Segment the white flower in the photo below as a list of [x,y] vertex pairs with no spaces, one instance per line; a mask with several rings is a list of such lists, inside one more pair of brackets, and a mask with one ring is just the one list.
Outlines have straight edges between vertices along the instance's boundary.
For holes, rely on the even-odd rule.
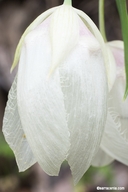
[[107,45],[111,51],[114,57],[116,64],[116,76],[114,84],[111,89],[109,93],[108,108],[108,112],[106,124],[105,129],[99,151],[94,159],[92,164],[95,166],[103,166],[108,164],[114,160],[115,159],[121,162],[126,165],[128,165],[128,98],[125,100],[123,100],[124,93],[125,89],[125,77],[124,56],[124,51],[123,42],[121,41],[113,41],[108,43],[107,44]]
[[58,175],[60,167],[63,161],[67,160],[71,169],[75,183],[77,183],[82,176],[89,167],[93,159],[99,148],[106,120],[108,87],[106,77],[106,69],[108,73],[109,89],[112,85],[114,80],[109,72],[111,67],[109,64],[104,43],[101,35],[96,26],[86,14],[68,5],[63,4],[62,6],[56,7],[48,10],[41,15],[31,24],[22,37],[17,48],[12,69],[19,63],[18,73],[11,88],[7,105],[5,112],[3,124],[3,132],[8,143],[14,152],[18,166],[20,171],[24,171],[35,163],[38,162],[44,171],[50,175]]

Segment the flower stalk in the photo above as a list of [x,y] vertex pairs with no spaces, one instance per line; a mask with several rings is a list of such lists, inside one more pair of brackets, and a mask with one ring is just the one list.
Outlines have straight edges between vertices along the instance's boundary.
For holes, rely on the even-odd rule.
[[124,49],[125,65],[126,81],[126,85],[124,97],[125,100],[128,95],[128,53],[127,55],[128,51],[128,20],[127,7],[126,0],[116,0],[116,2],[120,18],[121,21],[122,33],[124,44]]
[[99,25],[100,31],[103,37],[105,42],[107,42],[107,40],[105,30],[105,24],[104,11],[104,0],[99,0]]
[[67,5],[72,5],[72,0],[64,0],[64,4]]

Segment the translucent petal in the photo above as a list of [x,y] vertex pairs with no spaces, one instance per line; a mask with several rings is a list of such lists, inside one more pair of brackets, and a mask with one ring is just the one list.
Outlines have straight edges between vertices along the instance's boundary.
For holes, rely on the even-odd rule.
[[[121,77],[116,80],[112,90],[109,95],[110,95],[109,103],[109,107],[113,115],[113,117],[116,121],[117,122],[119,123],[120,121],[120,125],[123,132],[125,129],[125,134],[126,132],[127,133],[128,125],[128,97],[125,101],[123,98],[124,91],[125,87],[125,82],[123,78]],[[128,135],[126,134],[127,138],[128,140]]]
[[110,79],[109,88],[109,92],[111,90],[115,81],[116,77],[116,64],[115,59],[111,51],[110,47],[106,44],[107,46],[106,45],[107,50],[106,48],[107,52],[105,53],[108,53],[108,62],[110,66],[109,67],[109,74],[108,79]]
[[52,14],[52,15],[50,23],[50,34],[52,50],[52,65],[50,69],[50,73],[52,73],[57,66],[69,55],[71,51],[77,44],[79,37],[79,29],[78,16],[71,6],[65,5],[61,6]]
[[14,153],[16,157],[16,159],[19,169],[19,171],[23,171],[27,169],[35,163],[36,161],[30,148],[25,136],[21,123],[17,106],[17,79],[16,77],[9,93],[9,96],[7,104],[5,111],[3,122],[3,133],[7,142],[10,146]]
[[101,34],[97,27],[94,23],[89,17],[88,15],[87,15],[83,12],[77,9],[74,9],[76,12],[81,18],[83,20],[85,24],[96,38],[102,48],[102,52],[104,56],[104,60],[107,74],[108,80],[108,86],[110,91],[114,83],[115,79],[114,73],[115,75],[116,73],[115,61],[114,63],[113,61],[112,55],[110,56],[108,48],[105,44],[105,43]]
[[[125,133],[124,136],[126,135],[126,139],[128,140],[128,97],[125,101],[123,98],[125,89],[125,77],[124,72],[125,74],[124,63],[124,56],[123,47],[123,43],[119,42],[121,43],[118,42],[118,44],[113,42],[113,46],[111,42],[111,47],[116,61],[117,67],[117,77],[114,85],[110,93],[109,94],[110,99],[109,100],[109,107],[112,112],[114,120],[120,124],[120,130]],[[114,46],[115,45],[115,48]]]
[[117,68],[117,75],[116,80],[112,89],[109,94],[109,101],[108,105],[109,109],[107,119],[106,128],[105,126],[105,131],[101,144],[102,149],[108,153],[111,156],[121,162],[127,165],[128,165],[128,98],[125,100],[123,100],[124,91],[125,89],[124,60],[124,55],[123,42],[121,41],[115,41],[108,43],[113,54],[116,62]]
[[113,161],[114,161],[114,159],[106,153],[100,148],[99,147],[98,154],[97,152],[92,162],[92,166],[98,167],[105,166],[109,164]]
[[16,50],[13,63],[11,69],[11,71],[15,68],[19,61],[21,51],[24,40],[26,36],[29,32],[33,30],[51,14],[60,6],[56,7],[55,7],[48,10],[43,13],[36,18],[27,28],[23,34],[20,40],[16,49]]
[[118,116],[117,117],[115,116],[114,118],[114,114],[112,114],[108,113],[108,116],[105,131],[101,144],[101,148],[109,155],[113,158],[127,165],[128,165],[128,132],[128,128],[126,131],[125,126],[127,122],[128,124],[128,120],[126,123],[126,120],[123,120],[123,124],[121,127],[120,121],[117,120]]
[[58,70],[48,79],[48,73],[50,68],[51,62],[51,53],[50,40],[48,34],[48,30],[50,18],[48,18],[34,31],[29,33],[25,39],[25,42],[22,49],[21,56],[19,64],[18,77],[18,93],[17,91],[18,99],[18,107],[21,120],[26,137],[36,158],[38,162],[45,172],[51,175],[57,175],[59,171],[61,163],[66,159],[68,149],[70,144],[69,141],[69,134],[67,126],[65,110],[64,105],[63,95],[61,90]]
[[107,43],[111,50],[113,54],[114,58],[116,62],[116,69],[117,67],[116,71],[116,74],[118,78],[121,77],[125,78],[125,73],[124,58],[124,46],[123,41],[112,41]]
[[[121,50],[120,51],[124,49],[124,45],[123,41],[119,40],[114,40],[116,41],[111,41],[106,43],[111,47],[109,48],[113,48],[117,50]],[[119,51],[118,53],[120,54]]]
[[60,67],[60,73],[62,90],[64,94],[65,108],[66,108],[68,125],[70,132],[71,148],[70,146],[69,154],[67,159],[72,171],[75,185],[83,175],[90,165],[93,158],[99,147],[104,126],[106,115],[107,91],[107,87],[105,71],[104,63],[99,45],[95,38],[89,36],[89,35],[81,38],[78,45],[72,52],[64,63]]

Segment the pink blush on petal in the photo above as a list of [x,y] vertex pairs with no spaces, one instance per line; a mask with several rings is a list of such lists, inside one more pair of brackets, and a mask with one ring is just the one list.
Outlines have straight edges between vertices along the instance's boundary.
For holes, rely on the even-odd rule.
[[116,62],[117,66],[122,68],[123,67],[124,69],[124,51],[123,50],[118,48],[110,47],[111,49]]
[[117,48],[113,47],[110,47],[114,57],[116,63],[117,69],[117,77],[120,77],[118,78],[123,77],[124,80],[125,78],[125,74],[124,59],[124,50],[122,49]]
[[93,35],[84,23],[79,17],[79,35],[82,36],[93,36]]

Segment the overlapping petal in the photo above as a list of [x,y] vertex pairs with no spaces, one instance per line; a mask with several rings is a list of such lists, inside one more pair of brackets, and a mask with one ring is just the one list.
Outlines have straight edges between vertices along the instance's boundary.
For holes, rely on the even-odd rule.
[[65,62],[60,67],[60,73],[62,90],[64,95],[64,100],[67,116],[68,127],[70,132],[70,137],[71,145],[67,159],[69,164],[70,165],[74,180],[74,184],[78,182],[90,165],[93,157],[97,151],[99,147],[101,139],[102,134],[104,129],[104,125],[106,116],[107,100],[107,86],[104,63],[100,45],[93,35],[90,35],[89,30],[85,27],[84,31],[88,31],[88,35],[84,36],[84,32],[79,41],[78,45],[74,49]]
[[[101,35],[94,23],[85,15],[81,12],[67,5],[59,8],[52,14],[52,10],[41,16],[24,34],[19,44],[13,66],[19,61],[18,78],[12,89],[11,95],[16,94],[15,99],[8,101],[11,102],[17,102],[12,115],[15,115],[15,110],[18,110],[18,117],[22,126],[22,131],[17,133],[19,138],[21,137],[27,141],[27,145],[31,148],[30,152],[34,155],[36,159],[45,172],[51,175],[57,175],[59,171],[62,162],[66,159],[70,165],[74,180],[74,184],[78,182],[90,165],[99,148],[104,128],[107,111],[107,103],[108,87],[106,73],[108,57],[105,57],[106,49]],[[6,118],[8,118],[9,108],[7,106]],[[60,13],[64,10],[63,17]],[[42,24],[39,23],[42,19],[44,20]],[[113,80],[110,78],[110,86]],[[18,155],[17,155],[18,162],[20,160]],[[13,124],[15,124],[15,120],[13,118]],[[10,126],[10,131],[12,132],[12,127]],[[86,23],[87,27],[83,24]],[[20,146],[19,142],[17,145]],[[107,161],[105,157],[105,162]]]
[[34,157],[30,147],[26,139],[21,122],[18,110],[17,101],[17,77],[16,77],[9,93],[9,95],[7,105],[5,111],[3,122],[3,132],[6,140],[10,146],[13,151],[15,155],[16,159],[19,169],[19,171],[24,171],[34,164],[36,162],[35,157]]
[[43,13],[36,18],[28,27],[23,34],[17,46],[15,54],[13,63],[11,69],[11,71],[15,68],[19,61],[20,56],[23,43],[26,36],[29,32],[33,30],[39,25],[49,16],[60,6],[56,7],[55,7],[48,10]]
[[[27,124],[27,129],[24,129],[26,136],[35,156],[42,167],[48,174],[57,174],[61,163],[66,157],[68,150],[69,151],[67,159],[71,168],[75,183],[77,183],[84,173],[89,167],[94,155],[98,149],[104,127],[104,124],[106,116],[107,90],[106,76],[103,57],[101,52],[101,48],[99,44],[86,27],[84,30],[88,31],[88,35],[85,39],[84,34],[77,45],[73,50],[58,67],[51,77],[47,76],[49,68],[51,67],[52,56],[50,59],[49,55],[52,55],[52,50],[50,46],[50,41],[46,27],[45,22],[36,29],[36,33],[32,32],[26,39],[26,44],[23,48],[18,75],[19,82],[18,87],[22,87],[24,90],[19,89],[19,93],[23,93],[18,95],[19,101],[19,109],[22,122]],[[47,144],[46,140],[48,137],[53,138],[52,142]],[[53,149],[53,145],[57,149],[53,154],[49,148]],[[35,91],[33,95],[34,99],[29,97],[33,89]],[[40,136],[43,138],[43,133],[47,138],[41,142]],[[59,152],[61,147],[61,153],[57,159],[56,155],[58,150]],[[46,155],[43,158],[39,153],[40,150]],[[70,138],[71,146],[69,150],[69,135],[68,130],[70,133]],[[21,80],[21,76],[24,72],[25,80]],[[36,52],[34,53],[35,49],[31,48],[34,44],[36,47]],[[54,111],[58,111],[60,114],[54,114]],[[39,135],[37,138],[32,136],[36,134]],[[84,25],[79,18],[80,25]],[[43,24],[45,26],[45,30],[39,30],[43,28]],[[34,59],[29,56],[35,54]],[[27,96],[26,103],[22,103],[25,99]],[[38,65],[38,70],[35,66],[36,62]],[[35,42],[38,37],[39,42],[35,43]],[[40,149],[43,145],[45,149]],[[63,131],[63,140],[61,137]],[[42,41],[40,37],[44,37]],[[37,101],[41,101],[40,105]],[[99,89],[102,93],[104,94],[100,94]],[[33,104],[36,100],[36,105]],[[26,61],[28,63],[23,65]],[[42,127],[48,128],[46,130]],[[38,143],[38,150],[36,149]],[[45,97],[42,101],[41,98]],[[91,96],[95,94],[95,97]],[[36,85],[38,88],[35,89]],[[42,114],[40,118],[38,117]],[[35,117],[37,121],[34,120]],[[28,111],[27,113],[26,107]]]
[[78,16],[71,6],[65,5],[61,6],[52,14],[50,25],[50,29],[49,27],[50,32],[50,36],[52,52],[52,61],[50,69],[50,75],[62,61],[67,58],[67,57],[71,52],[73,48],[77,45],[79,38],[79,20]]
[[30,32],[28,36],[25,38],[25,42],[23,46],[19,63],[18,76],[17,90],[18,108],[22,124],[26,137],[35,157],[40,165],[47,174],[52,175],[57,175],[59,171],[60,167],[62,163],[66,158],[70,143],[69,142],[69,133],[66,120],[66,115],[64,105],[64,101],[63,94],[61,90],[59,73],[57,69],[52,77],[48,78],[48,73],[50,68],[51,62],[51,50],[50,41],[48,33],[48,23],[50,22],[50,18],[49,18],[41,24],[35,31]]
[[124,63],[123,42],[117,41],[108,44],[110,47],[114,56],[117,65],[117,69],[116,78],[114,85],[111,90],[109,94],[108,111],[107,120],[105,130],[105,132],[103,136],[101,144],[101,148],[108,154],[115,159],[127,165],[128,165],[128,152],[127,154],[128,148],[128,98],[124,101],[123,98],[125,87],[125,78]]
[[113,162],[115,160],[110,156],[105,152],[105,151],[100,148],[99,149],[94,158],[92,162],[92,166],[99,167],[105,166]]
[[115,78],[116,68],[115,63],[111,54],[108,48],[108,46],[106,46],[104,41],[102,37],[101,38],[101,33],[99,31],[97,27],[89,17],[88,15],[87,15],[83,12],[77,9],[74,9],[76,12],[80,17],[91,32],[96,38],[100,44],[101,48],[102,46],[102,51],[104,58],[106,70],[107,78],[108,82],[108,86],[109,90],[111,89],[114,83]]
[[[118,115],[114,117],[113,116],[113,115],[108,114],[107,125],[106,123],[105,133],[102,140],[101,147],[105,152],[115,159],[127,165],[128,165],[128,152],[127,154],[128,148],[128,132],[124,124],[120,124],[123,122],[117,117],[121,118]],[[128,121],[127,122],[128,124]]]

